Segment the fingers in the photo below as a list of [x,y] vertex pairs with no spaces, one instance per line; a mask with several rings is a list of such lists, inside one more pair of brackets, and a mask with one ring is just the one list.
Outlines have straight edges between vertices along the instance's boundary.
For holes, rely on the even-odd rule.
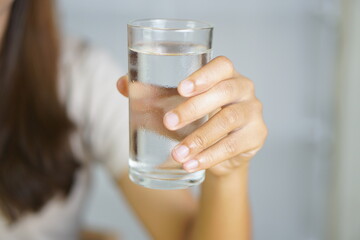
[[198,70],[193,73],[179,84],[178,89],[179,93],[183,96],[188,97],[196,95],[208,90],[219,82],[223,80],[228,79],[234,77],[234,68],[232,62],[227,58],[223,56],[220,56],[215,58]]
[[125,75],[121,77],[120,77],[118,81],[117,82],[117,86],[118,90],[123,96],[128,97],[128,77],[129,76]]
[[224,161],[238,156],[239,159],[244,158],[250,158],[260,149],[264,142],[267,134],[267,131],[265,125],[262,127],[263,123],[253,123],[250,125],[248,125],[242,129],[231,133],[227,136],[194,157],[193,159],[189,160],[183,164],[183,168],[189,172],[193,172],[209,168],[223,162]]
[[[184,162],[189,160],[194,157],[199,153],[211,146],[230,133],[236,131],[243,131],[242,128],[248,124],[255,122],[259,122],[259,114],[261,117],[262,109],[262,105],[260,101],[254,98],[253,100],[229,105],[225,107],[214,115],[211,119],[189,135],[172,150],[173,158],[179,162]],[[265,127],[260,117],[261,122],[260,127]]]
[[188,136],[179,144],[173,149],[172,154],[173,158],[179,162],[183,163],[193,157],[197,154],[209,147],[235,129],[243,127],[247,123],[247,118],[241,102],[236,104],[230,105],[224,108],[215,115],[207,122]]
[[188,124],[214,111],[214,110],[226,105],[237,102],[242,101],[249,98],[254,97],[253,91],[253,85],[251,81],[244,78],[232,78],[220,82],[206,92],[190,98],[186,101],[175,108],[164,116],[164,124],[168,129],[172,130],[176,130],[183,127]]
[[[180,83],[178,88],[169,89],[160,86],[132,81],[128,84],[127,75],[118,80],[118,89],[125,96],[131,95],[131,104],[133,112],[139,112],[139,124],[154,131],[174,139],[184,139],[173,150],[171,154],[172,159],[183,164],[183,168],[189,172],[193,172],[210,168],[211,171],[224,172],[239,165],[248,160],[261,148],[267,135],[267,129],[262,118],[262,106],[255,96],[254,83],[236,72],[230,60],[225,57],[221,56],[214,59]],[[203,116],[212,115],[209,121],[203,123]],[[165,128],[161,130],[162,125],[158,120],[162,115]],[[151,117],[143,118],[143,112],[149,112]]]

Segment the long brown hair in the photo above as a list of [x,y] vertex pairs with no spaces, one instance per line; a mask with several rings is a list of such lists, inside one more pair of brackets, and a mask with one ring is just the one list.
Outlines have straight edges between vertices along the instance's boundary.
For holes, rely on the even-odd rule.
[[53,12],[53,2],[49,0],[15,0],[12,6],[11,13],[6,31],[0,56],[0,211],[12,222],[18,219],[23,214],[40,210],[48,200],[58,194],[65,197],[70,191],[78,164],[69,146],[69,137],[73,126],[59,100],[57,92],[57,83],[59,52],[59,40]]

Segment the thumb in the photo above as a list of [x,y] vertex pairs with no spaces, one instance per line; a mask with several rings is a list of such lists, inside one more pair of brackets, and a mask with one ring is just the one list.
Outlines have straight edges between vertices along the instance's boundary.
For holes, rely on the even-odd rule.
[[128,77],[129,76],[125,75],[121,77],[120,77],[118,81],[117,82],[117,88],[118,90],[123,96],[128,97]]

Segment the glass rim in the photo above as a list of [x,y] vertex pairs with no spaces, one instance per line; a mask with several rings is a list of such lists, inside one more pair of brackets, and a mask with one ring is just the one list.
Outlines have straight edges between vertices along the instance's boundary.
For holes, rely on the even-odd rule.
[[[210,24],[202,21],[190,19],[186,19],[166,18],[145,18],[143,19],[138,19],[129,21],[127,24],[128,27],[152,30],[173,31],[179,31],[206,30],[210,30],[214,27]],[[192,22],[198,24],[202,24],[203,26],[204,27],[197,26],[199,27],[177,27],[173,28],[159,27],[153,27],[145,26],[138,24],[135,23],[140,22],[150,22],[153,21],[163,21],[184,22]]]

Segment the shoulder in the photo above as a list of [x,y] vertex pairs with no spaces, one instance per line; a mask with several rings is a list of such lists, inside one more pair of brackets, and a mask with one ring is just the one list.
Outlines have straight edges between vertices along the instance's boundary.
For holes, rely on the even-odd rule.
[[104,50],[85,41],[73,38],[66,38],[62,40],[58,83],[59,96],[64,105],[70,111],[70,115],[75,117],[79,114],[77,110],[81,109],[88,108],[91,100],[92,103],[97,96],[106,94],[110,92],[113,95],[117,95],[116,90],[116,81],[125,72],[113,58]]
[[107,51],[84,40],[79,39],[75,38],[63,38],[61,42],[61,46],[60,65],[60,74],[66,72],[79,73],[80,72],[83,74],[89,73],[100,70],[104,68],[110,69],[112,71],[116,70],[120,73],[121,69],[117,64]]

